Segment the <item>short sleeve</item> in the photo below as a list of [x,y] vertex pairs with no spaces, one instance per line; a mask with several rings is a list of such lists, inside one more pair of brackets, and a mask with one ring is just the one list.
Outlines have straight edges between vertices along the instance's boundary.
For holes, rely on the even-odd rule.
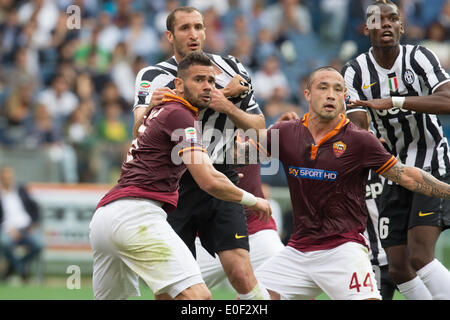
[[415,69],[417,73],[421,75],[425,83],[428,88],[430,93],[432,93],[442,84],[450,81],[450,77],[448,73],[443,69],[435,53],[430,50],[420,45],[415,48],[415,52],[413,58],[412,65]]
[[360,144],[364,146],[364,156],[362,160],[362,164],[363,166],[374,170],[377,174],[382,174],[391,168],[397,163],[397,159],[390,153],[386,150],[379,140],[379,139],[369,132],[363,132],[364,136],[360,138],[365,142]]

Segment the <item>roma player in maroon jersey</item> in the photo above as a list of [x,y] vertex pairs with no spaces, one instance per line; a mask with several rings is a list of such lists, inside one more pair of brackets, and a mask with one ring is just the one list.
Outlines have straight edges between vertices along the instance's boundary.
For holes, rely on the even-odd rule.
[[196,123],[199,109],[208,108],[215,86],[215,73],[210,59],[202,53],[195,52],[183,59],[178,66],[178,76],[175,81],[177,95],[167,94],[163,104],[152,109],[139,129],[138,137],[133,142],[127,158],[122,167],[122,171],[118,184],[109,191],[100,201],[90,225],[90,238],[94,259],[93,286],[95,299],[123,299],[139,294],[138,276],[144,280],[158,298],[169,296],[176,299],[207,299],[211,296],[201,277],[199,267],[188,248],[166,221],[167,216],[177,205],[179,180],[187,168],[200,187],[217,198],[250,206],[267,219],[271,212],[268,202],[236,187],[226,176],[214,169],[207,154],[201,145],[201,139]]
[[[279,143],[279,158],[283,165],[288,182],[293,210],[293,233],[287,246],[256,270],[257,279],[268,289],[278,293],[285,299],[312,299],[323,291],[332,299],[380,299],[368,253],[368,246],[363,235],[367,221],[367,212],[365,208],[365,187],[370,169],[383,176],[409,189],[435,197],[450,198],[450,185],[442,182],[420,169],[403,165],[385,149],[377,138],[368,131],[359,129],[344,116],[345,85],[344,80],[338,71],[331,67],[325,67],[317,70],[311,74],[304,94],[309,104],[309,112],[302,119],[277,123],[266,132],[266,138],[262,133],[262,140],[267,142],[267,150],[271,150],[271,144]],[[277,129],[279,140],[271,139]]]

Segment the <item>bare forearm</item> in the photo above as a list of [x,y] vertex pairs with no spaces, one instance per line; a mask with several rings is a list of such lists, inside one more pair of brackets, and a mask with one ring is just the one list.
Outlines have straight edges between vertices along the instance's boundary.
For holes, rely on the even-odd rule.
[[446,91],[441,91],[443,92],[438,92],[432,95],[426,96],[410,96],[406,97],[402,108],[408,110],[425,113],[438,114],[450,114],[450,92]]
[[263,114],[251,114],[244,111],[240,109],[233,105],[226,111],[227,116],[231,119],[236,126],[237,127],[243,130],[254,129],[265,129],[265,119]]
[[238,202],[242,200],[243,191],[235,185],[222,173],[218,171],[215,171],[213,179],[211,184],[207,187],[205,191],[214,197],[221,200],[233,202]]
[[398,163],[394,167],[383,174],[384,177],[414,192],[418,192],[430,196],[446,199],[450,199],[450,185],[437,179],[430,174],[418,168],[405,166]]
[[363,111],[355,111],[347,114],[347,118],[353,123],[362,129],[369,130],[370,120],[367,112]]

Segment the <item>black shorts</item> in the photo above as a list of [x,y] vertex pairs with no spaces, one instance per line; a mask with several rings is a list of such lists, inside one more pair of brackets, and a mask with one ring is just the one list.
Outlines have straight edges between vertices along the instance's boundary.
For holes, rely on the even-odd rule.
[[[195,240],[197,232],[203,247],[212,255],[221,251],[238,248],[249,250],[248,233],[248,229],[246,217],[243,206],[239,204],[220,200],[213,197],[199,188],[187,170],[180,181],[180,185],[178,207],[175,211],[169,213],[167,220],[172,227],[186,244],[195,257]],[[226,175],[233,183],[237,184],[238,178],[236,171],[230,166],[226,165],[215,165],[216,169]]]
[[[418,226],[434,226],[446,229],[450,227],[450,200],[445,200],[438,198],[426,196],[420,193],[412,192],[396,184],[393,185],[385,183],[383,189],[380,199],[379,234],[383,248],[399,245],[403,245],[407,243],[407,231],[413,227]],[[435,177],[449,184],[450,180],[450,173],[442,177]]]

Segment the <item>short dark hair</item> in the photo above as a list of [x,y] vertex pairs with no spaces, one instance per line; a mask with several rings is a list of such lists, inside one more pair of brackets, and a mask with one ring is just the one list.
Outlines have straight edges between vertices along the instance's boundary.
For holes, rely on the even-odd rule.
[[190,13],[195,11],[200,13],[202,16],[202,14],[199,10],[194,7],[190,6],[183,6],[175,9],[169,14],[166,20],[166,26],[167,30],[173,33],[174,31],[175,18],[175,14],[178,12],[183,12]]
[[205,53],[199,51],[195,51],[190,53],[183,58],[178,65],[178,69],[177,76],[183,79],[185,77],[185,73],[188,68],[193,65],[211,66],[213,65],[210,59]]
[[324,71],[335,71],[340,74],[341,74],[335,67],[331,66],[322,66],[324,67],[320,67],[312,71],[308,77],[306,83],[306,88],[309,90],[311,90],[313,77],[317,72]]
[[[367,9],[369,9],[372,6],[390,5],[396,8],[400,16],[400,11],[398,5],[394,2],[390,0],[375,0],[369,5]],[[367,10],[366,11],[366,18],[368,18],[372,12],[370,12]]]

